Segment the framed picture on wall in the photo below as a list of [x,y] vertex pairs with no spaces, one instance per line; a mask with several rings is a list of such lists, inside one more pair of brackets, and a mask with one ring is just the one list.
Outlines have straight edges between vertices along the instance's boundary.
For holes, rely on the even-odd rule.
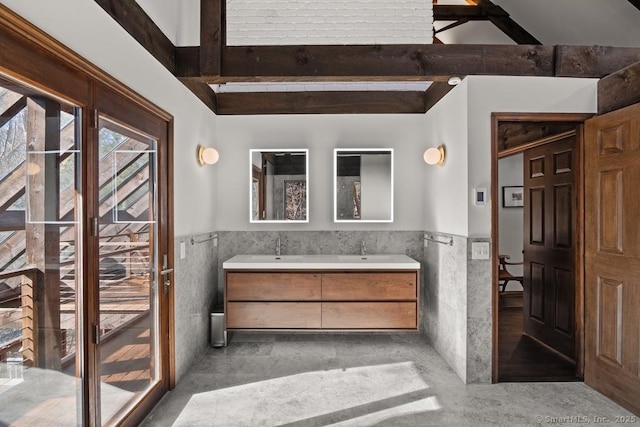
[[510,208],[523,207],[524,201],[523,186],[502,186],[502,195],[503,201],[502,206],[505,208]]
[[306,199],[307,195],[306,190],[306,180],[284,180],[284,185],[285,201],[284,199],[285,220],[304,220],[306,217]]

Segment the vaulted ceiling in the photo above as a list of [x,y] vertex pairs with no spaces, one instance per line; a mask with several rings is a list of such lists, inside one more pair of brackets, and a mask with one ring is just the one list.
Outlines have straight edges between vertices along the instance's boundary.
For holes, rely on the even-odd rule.
[[[226,46],[225,41],[225,0],[95,0],[139,42],[211,109],[218,114],[353,113],[425,113],[452,88],[446,83],[450,76],[497,75],[582,77],[600,78],[608,94],[600,106],[601,111],[640,101],[640,25],[640,0],[581,0],[578,6],[574,0],[465,0],[433,1],[434,44]],[[292,91],[300,82],[323,82],[314,86]],[[376,82],[376,88],[362,87],[362,82]],[[332,90],[332,82],[343,82],[340,90]],[[179,15],[182,28],[172,18]]]

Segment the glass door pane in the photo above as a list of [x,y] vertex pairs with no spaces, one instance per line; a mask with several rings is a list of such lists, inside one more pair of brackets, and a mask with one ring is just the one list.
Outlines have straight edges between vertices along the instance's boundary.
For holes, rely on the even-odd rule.
[[160,379],[158,362],[158,300],[156,271],[154,267],[157,263],[157,181],[156,176],[157,144],[156,140],[103,116],[99,122],[99,218],[98,222],[99,240],[99,348],[101,420],[103,424],[140,399]]
[[81,314],[82,289],[80,207],[81,184],[80,133],[81,121],[78,109],[42,97],[24,96],[19,85],[13,83],[10,89],[0,86],[0,425],[79,425],[82,421],[82,347]]

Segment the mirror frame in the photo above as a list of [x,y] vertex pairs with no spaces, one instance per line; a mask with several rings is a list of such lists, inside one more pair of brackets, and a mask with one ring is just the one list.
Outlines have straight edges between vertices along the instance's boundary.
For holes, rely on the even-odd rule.
[[[333,167],[334,171],[333,188],[333,213],[334,223],[393,223],[394,219],[394,189],[394,152],[393,148],[335,148],[334,151]],[[371,220],[353,219],[339,219],[337,209],[337,187],[338,171],[337,166],[338,156],[338,152],[351,152],[355,153],[374,152],[388,152],[390,155],[391,168],[390,175],[391,175],[390,184],[391,191],[390,198],[390,219],[375,219]]]
[[[250,223],[262,224],[269,223],[294,224],[299,223],[308,223],[310,215],[309,204],[310,197],[309,196],[310,192],[309,191],[309,150],[305,148],[283,149],[272,149],[249,149],[249,156],[249,215]],[[306,219],[302,220],[285,220],[253,219],[252,210],[253,196],[252,192],[253,174],[253,155],[255,152],[264,153],[304,153],[305,157],[305,168],[306,174],[305,178],[306,186]]]

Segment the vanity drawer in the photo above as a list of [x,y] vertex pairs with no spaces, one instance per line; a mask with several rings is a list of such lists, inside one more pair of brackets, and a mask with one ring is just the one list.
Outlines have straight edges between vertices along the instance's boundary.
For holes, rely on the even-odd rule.
[[322,302],[322,328],[327,329],[417,329],[417,314],[415,302],[340,302],[330,303]]
[[417,299],[417,274],[413,272],[385,273],[355,273],[324,273],[322,279],[322,299],[326,301],[391,301],[398,300],[409,301]]
[[229,272],[226,276],[226,297],[228,301],[319,301],[321,297],[321,275],[317,273],[280,273],[258,272],[254,273],[236,272]]
[[304,329],[306,328],[317,329],[321,328],[321,303],[299,303],[251,302],[227,302],[226,324],[229,329],[240,328],[250,329],[265,328],[292,329]]

